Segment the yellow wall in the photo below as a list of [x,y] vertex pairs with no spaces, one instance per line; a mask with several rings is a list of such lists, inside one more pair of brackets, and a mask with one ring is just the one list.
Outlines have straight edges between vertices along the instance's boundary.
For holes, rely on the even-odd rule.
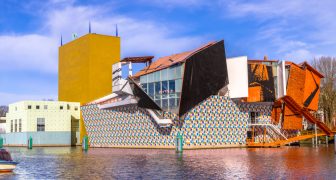
[[[115,63],[120,61],[120,38],[118,37],[95,34],[88,34],[83,36],[60,47],[59,48],[59,86],[58,97],[60,101],[71,101],[80,102],[82,105],[96,99],[112,93],[112,65]],[[81,139],[86,133],[83,120],[81,117],[80,123]]]

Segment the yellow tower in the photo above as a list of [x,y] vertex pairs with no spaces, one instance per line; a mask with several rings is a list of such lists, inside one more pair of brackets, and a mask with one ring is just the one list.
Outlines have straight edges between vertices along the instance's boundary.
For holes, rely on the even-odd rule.
[[[80,102],[82,105],[111,93],[112,91],[112,64],[120,61],[120,39],[119,37],[94,34],[87,34],[64,45],[59,47],[59,56],[58,97],[59,101]],[[86,133],[86,132],[83,120],[81,117],[80,124],[80,142]]]

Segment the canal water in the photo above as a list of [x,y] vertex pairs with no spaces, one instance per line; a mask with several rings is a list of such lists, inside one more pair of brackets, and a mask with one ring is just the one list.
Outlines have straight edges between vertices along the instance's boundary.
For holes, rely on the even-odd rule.
[[78,147],[57,147],[39,148],[35,147],[31,150],[24,148],[7,148],[11,153],[14,160],[20,162],[13,173],[0,174],[0,178],[7,179],[294,179],[336,179],[336,154],[334,153],[333,144],[328,147],[324,146],[316,147],[290,147],[274,148],[244,149],[234,148],[230,149],[200,150],[184,151],[182,155],[177,154],[172,150],[139,150],[129,149],[91,148],[88,152],[84,152]]

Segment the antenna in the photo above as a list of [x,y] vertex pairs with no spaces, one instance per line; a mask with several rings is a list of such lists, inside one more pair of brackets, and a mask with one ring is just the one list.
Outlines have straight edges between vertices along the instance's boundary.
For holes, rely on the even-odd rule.
[[116,32],[115,36],[118,37],[118,27],[116,23]]
[[60,41],[62,47],[63,44],[62,37],[62,33],[61,35],[61,43]]
[[91,34],[91,22],[89,20],[89,34]]

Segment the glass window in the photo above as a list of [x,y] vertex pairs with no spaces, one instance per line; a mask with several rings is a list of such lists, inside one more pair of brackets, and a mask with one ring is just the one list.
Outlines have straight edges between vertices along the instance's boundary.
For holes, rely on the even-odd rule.
[[22,132],[22,121],[23,120],[19,119],[19,132]]
[[44,105],[44,108],[45,110],[48,109],[48,105]]
[[15,129],[14,129],[16,133],[17,131],[17,119],[15,119]]
[[63,106],[60,106],[60,110],[63,110]]
[[162,107],[163,109],[167,109],[168,107],[168,99],[162,99]]
[[147,75],[143,75],[145,76],[140,76],[140,80],[141,84],[147,83]]
[[177,79],[175,82],[175,92],[181,92],[182,86],[182,79]]
[[257,123],[257,117],[259,116],[259,112],[250,112],[250,123],[253,124]]
[[162,95],[161,88],[161,82],[155,82],[155,98],[153,99],[161,99],[161,93]]
[[147,87],[147,83],[143,83],[141,86],[146,93],[148,93],[147,90],[148,90]]
[[162,98],[166,98],[168,94],[168,81],[162,81]]
[[45,131],[45,118],[37,118],[37,131]]
[[168,78],[169,80],[174,79],[176,79],[176,66],[172,67],[171,66],[168,70]]
[[70,106],[71,105],[67,104],[67,110],[70,110]]
[[152,97],[153,99],[154,95],[154,83],[148,83],[148,95]]
[[176,98],[170,98],[169,101],[169,107],[171,108],[176,106]]
[[31,109],[31,105],[28,105],[28,109]]
[[76,105],[74,109],[75,109],[76,112],[78,109],[78,107]]
[[182,70],[181,72],[182,68],[182,65],[178,66],[176,68],[176,78],[182,78]]
[[154,75],[155,74],[151,73],[146,76],[148,76],[147,79],[148,83],[153,82],[154,82]]
[[161,107],[161,99],[157,100],[155,100],[155,103]]
[[154,82],[156,82],[160,81],[161,77],[160,79],[160,71],[155,72],[153,73],[154,77]]
[[175,88],[176,88],[175,84],[175,80],[170,80],[169,83],[169,94],[174,96],[175,94]]
[[36,105],[36,109],[40,109],[40,106],[38,105]]
[[167,76],[168,69],[165,69],[161,70],[161,81],[169,80],[168,79],[168,74]]

